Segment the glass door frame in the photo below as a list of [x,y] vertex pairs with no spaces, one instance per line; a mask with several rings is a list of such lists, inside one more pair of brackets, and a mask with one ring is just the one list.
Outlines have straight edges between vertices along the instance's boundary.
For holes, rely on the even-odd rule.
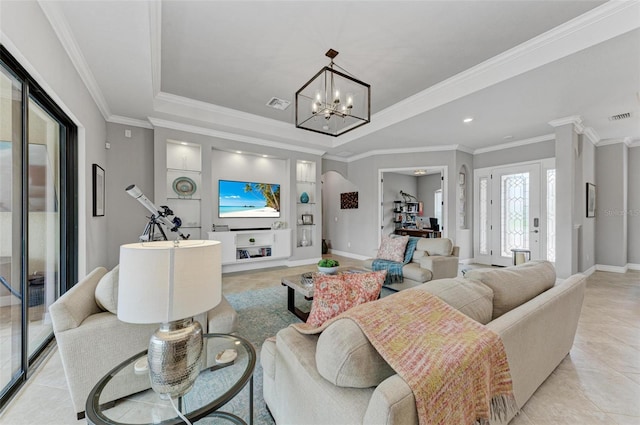
[[54,337],[52,332],[29,356],[28,339],[28,307],[29,303],[28,284],[28,224],[29,220],[28,197],[28,153],[29,135],[28,109],[30,98],[59,122],[61,130],[59,151],[60,177],[60,202],[59,206],[60,220],[60,242],[59,246],[60,262],[58,296],[62,295],[77,281],[78,267],[78,161],[77,127],[75,124],[9,52],[4,46],[0,45],[0,65],[22,84],[21,113],[21,170],[20,235],[20,287],[23,298],[21,304],[21,368],[5,387],[0,388],[0,408],[4,407],[21,386],[27,379]]

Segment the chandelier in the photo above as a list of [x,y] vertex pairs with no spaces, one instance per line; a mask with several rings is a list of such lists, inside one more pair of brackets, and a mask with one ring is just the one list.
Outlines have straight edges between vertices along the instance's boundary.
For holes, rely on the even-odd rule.
[[[323,68],[296,92],[296,127],[333,136],[338,136],[370,122],[370,85],[363,82],[347,74],[347,71],[335,64],[334,59],[339,53],[330,48],[325,55],[331,59],[330,65]],[[333,67],[340,68],[343,72],[337,70]]]

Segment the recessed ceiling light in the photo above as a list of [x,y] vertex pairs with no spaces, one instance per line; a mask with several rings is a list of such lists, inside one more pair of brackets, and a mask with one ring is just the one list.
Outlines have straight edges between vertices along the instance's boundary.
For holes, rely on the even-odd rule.
[[268,158],[269,156],[265,154],[266,155],[262,155],[263,158]]
[[181,145],[187,146],[189,144],[186,142],[181,142]]
[[466,123],[470,123],[474,120],[473,119],[472,117],[468,117],[462,120],[464,121],[462,122]]
[[242,151],[236,151],[237,154],[242,154]]

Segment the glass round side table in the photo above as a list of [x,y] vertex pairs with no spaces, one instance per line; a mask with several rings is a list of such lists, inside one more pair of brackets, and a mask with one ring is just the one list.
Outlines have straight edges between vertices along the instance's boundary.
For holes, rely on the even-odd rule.
[[[255,348],[245,339],[238,336],[222,334],[205,334],[204,340],[202,369],[192,389],[174,403],[184,416],[193,423],[205,417],[214,417],[223,418],[232,423],[244,425],[253,425],[253,376],[256,360]],[[162,399],[150,387],[148,370],[137,372],[135,368],[136,362],[146,356],[146,349],[118,365],[98,382],[88,396],[86,407],[86,417],[89,424],[98,425],[131,425],[154,424],[171,425],[184,423],[177,415],[169,400]],[[217,410],[234,399],[249,382],[248,409],[248,421],[243,420],[238,414]],[[115,386],[129,385],[133,388],[140,388],[140,384],[147,389],[114,401],[109,395],[113,391]],[[234,359],[230,360],[234,352],[238,354]],[[245,406],[239,410],[247,410]]]

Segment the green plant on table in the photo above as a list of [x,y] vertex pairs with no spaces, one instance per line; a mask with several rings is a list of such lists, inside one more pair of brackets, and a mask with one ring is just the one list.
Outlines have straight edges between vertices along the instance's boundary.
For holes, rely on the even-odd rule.
[[333,267],[337,267],[339,266],[339,262],[337,260],[331,259],[323,259],[319,261],[317,265],[320,267],[328,267],[326,268]]

